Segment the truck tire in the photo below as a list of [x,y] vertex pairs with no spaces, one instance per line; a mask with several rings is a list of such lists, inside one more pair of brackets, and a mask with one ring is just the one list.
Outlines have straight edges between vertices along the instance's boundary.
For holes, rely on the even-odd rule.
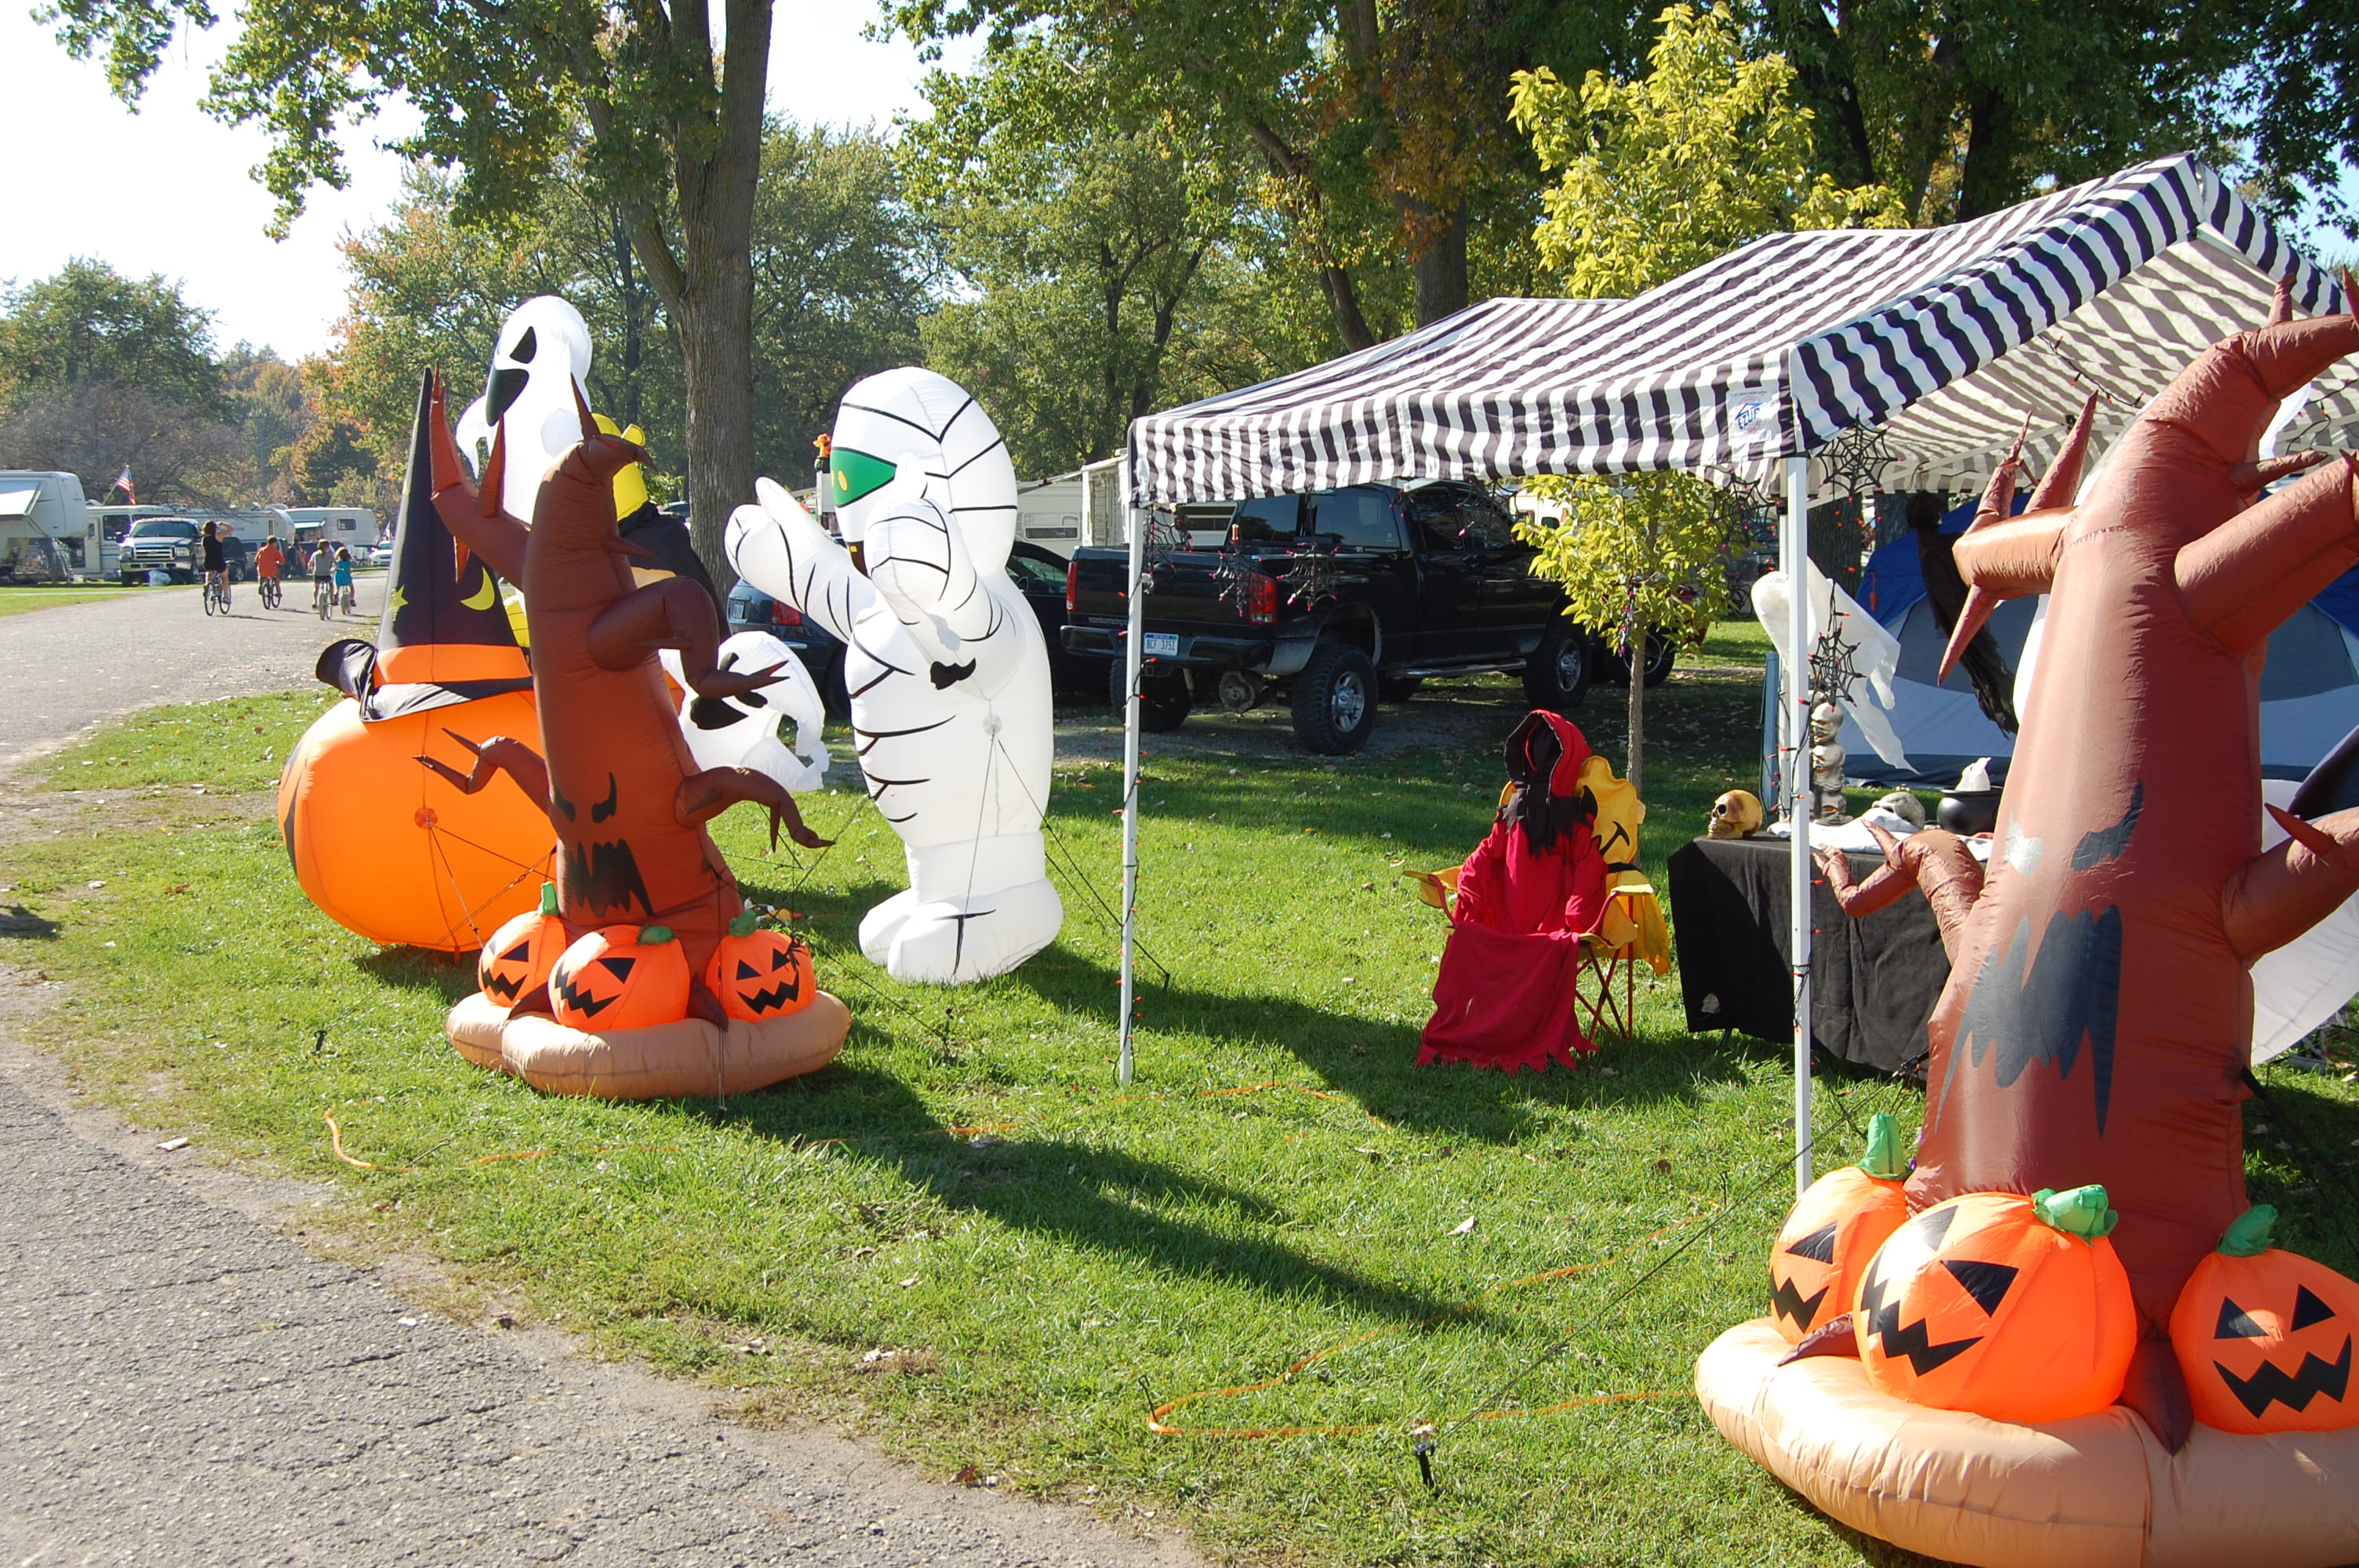
[[1534,708],[1568,713],[1580,706],[1591,680],[1591,645],[1586,634],[1574,627],[1550,628],[1527,659],[1523,677],[1526,697]]
[[1406,676],[1379,677],[1377,684],[1379,699],[1386,704],[1397,705],[1408,703],[1424,683],[1422,677]]
[[[1161,675],[1143,667],[1141,675],[1141,729],[1148,733],[1167,733],[1180,729],[1191,708],[1189,687],[1185,675]],[[1127,697],[1125,660],[1109,661],[1109,701],[1118,719],[1124,718],[1124,707]]]
[[1660,632],[1650,632],[1646,638],[1643,680],[1645,687],[1650,691],[1668,679],[1676,663],[1678,645],[1674,637]]
[[1365,654],[1341,643],[1320,643],[1292,683],[1291,708],[1294,730],[1301,744],[1314,754],[1339,755],[1355,752],[1364,743],[1375,728],[1377,692],[1375,668]]

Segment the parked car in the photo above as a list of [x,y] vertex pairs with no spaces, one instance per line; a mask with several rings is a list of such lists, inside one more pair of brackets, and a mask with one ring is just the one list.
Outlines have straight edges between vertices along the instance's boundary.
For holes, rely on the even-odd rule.
[[[1150,730],[1176,729],[1199,702],[1245,712],[1274,696],[1288,702],[1298,737],[1310,752],[1332,754],[1355,751],[1374,730],[1378,701],[1404,701],[1429,677],[1495,671],[1519,672],[1533,707],[1570,711],[1596,677],[1628,679],[1627,662],[1610,655],[1595,635],[1566,619],[1559,589],[1529,572],[1535,550],[1516,538],[1507,511],[1484,489],[1460,481],[1369,485],[1241,501],[1233,510],[1225,547],[1164,552],[1151,571],[1143,622],[1142,721]],[[1118,702],[1125,678],[1127,550],[1084,547],[1070,567],[1065,641],[1069,652],[1106,662],[1105,683]],[[1669,638],[1649,636],[1645,678],[1650,686],[1667,676],[1677,650]]]
[[[792,647],[819,687],[831,713],[840,718],[848,714],[848,697],[844,687],[842,643],[791,606],[772,598],[741,579],[729,592],[726,617],[730,632],[755,630],[771,633]],[[1103,682],[1097,661],[1071,654],[1063,645],[1060,636],[1066,620],[1067,563],[1049,549],[1020,540],[1014,543],[1006,568],[1039,622],[1049,654],[1053,687],[1060,691],[1094,691]]]

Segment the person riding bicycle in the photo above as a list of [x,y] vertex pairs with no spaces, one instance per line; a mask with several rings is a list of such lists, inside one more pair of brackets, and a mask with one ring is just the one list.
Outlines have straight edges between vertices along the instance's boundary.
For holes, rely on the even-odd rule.
[[258,585],[269,585],[261,588],[266,599],[274,597],[286,557],[274,532],[267,536],[265,544],[256,554],[254,564]]
[[217,521],[208,520],[203,525],[201,536],[202,562],[202,575],[206,581],[218,586],[223,605],[228,604],[229,591],[226,557]]
[[356,600],[351,555],[347,548],[340,546],[335,551],[332,570],[332,579],[337,598],[347,613],[356,612]]
[[332,592],[333,556],[328,546],[323,542],[314,546],[310,557],[310,574],[314,584],[314,602],[315,608]]

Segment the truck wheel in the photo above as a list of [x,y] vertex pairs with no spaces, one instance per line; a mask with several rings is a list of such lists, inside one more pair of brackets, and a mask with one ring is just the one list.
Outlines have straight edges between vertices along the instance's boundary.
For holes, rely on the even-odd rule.
[[1376,683],[1380,700],[1386,704],[1396,705],[1407,703],[1424,684],[1422,677],[1380,677]]
[[1315,647],[1304,667],[1294,678],[1291,694],[1293,728],[1304,749],[1320,755],[1341,755],[1357,751],[1372,733],[1375,720],[1376,677],[1367,654],[1341,643],[1321,643]]
[[1649,632],[1646,639],[1643,679],[1646,689],[1654,689],[1668,679],[1676,663],[1678,649],[1676,639],[1662,632]]
[[[1143,667],[1140,679],[1142,730],[1151,733],[1166,733],[1180,729],[1190,710],[1190,692],[1185,674],[1165,675]],[[1110,661],[1109,701],[1118,719],[1123,717],[1126,697],[1126,662],[1120,659]]]
[[1586,635],[1576,628],[1567,626],[1550,629],[1527,659],[1523,677],[1526,697],[1534,708],[1565,713],[1580,706],[1591,680],[1590,643]]

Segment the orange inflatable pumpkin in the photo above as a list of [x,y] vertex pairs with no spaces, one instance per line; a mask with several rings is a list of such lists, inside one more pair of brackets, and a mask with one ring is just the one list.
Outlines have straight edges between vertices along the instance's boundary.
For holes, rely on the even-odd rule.
[[1968,1194],[1926,1210],[1894,1232],[1868,1266],[1854,1319],[1869,1383],[1886,1394],[1916,1403],[2017,1422],[2051,1422],[2104,1410],[2117,1401],[2136,1342],[2137,1327],[2127,1276],[2106,1236],[2115,1220],[2102,1186],[2087,1186],[2066,1192]]
[[704,979],[707,989],[719,999],[728,1017],[753,1022],[792,1014],[808,1006],[816,994],[809,946],[798,936],[760,927],[758,915],[748,909],[733,920],[708,966]]
[[686,1016],[690,977],[683,948],[669,929],[659,925],[603,927],[588,933],[568,946],[553,966],[548,981],[556,1021],[587,1033],[675,1022]]
[[521,914],[503,925],[484,946],[478,959],[479,989],[484,996],[501,1006],[512,1006],[522,996],[541,986],[570,941],[559,914],[554,884],[542,884],[538,911]]
[[2251,1434],[2291,1431],[2329,1431],[2359,1425],[2359,1403],[2350,1399],[2354,1325],[2359,1325],[2359,1284],[2318,1262],[2273,1247],[2268,1237],[2277,1212],[2258,1205],[2232,1224],[2218,1249],[2199,1263],[2181,1293],[2170,1321],[2171,1338],[2198,1421],[2222,1431]]
[[1793,1344],[1821,1325],[1850,1314],[1855,1307],[1862,1276],[1877,1249],[1909,1217],[1902,1183],[1908,1172],[1900,1152],[1897,1119],[1880,1112],[1870,1122],[1867,1158],[1860,1163],[1832,1171],[1813,1184],[1798,1200],[1773,1244],[1770,1260],[1772,1319],[1779,1334]]

